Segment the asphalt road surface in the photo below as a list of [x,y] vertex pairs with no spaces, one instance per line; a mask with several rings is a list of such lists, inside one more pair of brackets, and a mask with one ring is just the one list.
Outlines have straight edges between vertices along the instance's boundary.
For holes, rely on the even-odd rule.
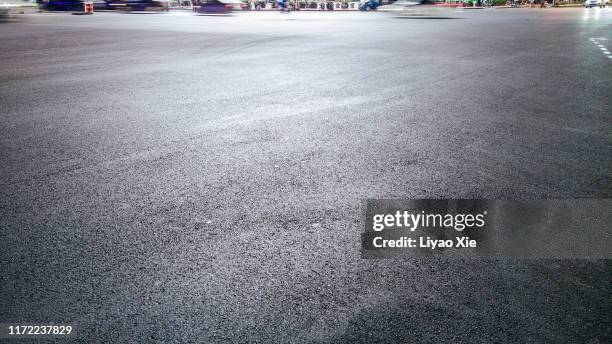
[[1,271],[0,322],[54,322],[74,325],[79,342],[222,342],[297,343],[443,342],[602,343],[611,341],[612,262],[604,260],[421,259],[361,260],[360,252],[362,198],[606,198],[611,196],[611,120],[612,60],[603,48],[612,49],[612,9],[485,9],[442,14],[446,18],[402,17],[386,13],[241,13],[231,16],[97,13],[91,17],[52,13],[21,16],[0,23],[0,225]]

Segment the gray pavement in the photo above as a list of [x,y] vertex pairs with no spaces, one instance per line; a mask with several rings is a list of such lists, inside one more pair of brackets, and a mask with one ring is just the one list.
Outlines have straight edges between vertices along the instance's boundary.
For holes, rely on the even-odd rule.
[[0,322],[53,322],[75,324],[79,342],[116,342],[403,343],[422,342],[511,343],[610,343],[612,267],[611,261],[482,259],[361,260],[360,255],[360,198],[610,198],[612,59],[588,38],[608,38],[598,42],[612,50],[612,10],[574,8],[483,10],[444,13],[449,19],[405,18],[386,13],[243,13],[221,17],[180,14],[34,14],[0,22],[0,250]]

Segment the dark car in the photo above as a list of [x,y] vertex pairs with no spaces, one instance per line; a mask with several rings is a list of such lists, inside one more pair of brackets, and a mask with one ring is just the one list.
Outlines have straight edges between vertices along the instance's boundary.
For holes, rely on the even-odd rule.
[[228,13],[234,9],[238,9],[240,8],[239,4],[235,1],[229,0],[204,0],[198,6],[194,7],[193,11],[200,13]]
[[[84,11],[84,1],[80,0],[40,0],[36,2],[38,3],[39,9],[43,10],[54,11]],[[107,9],[107,2],[100,0],[94,0],[94,9]]]
[[365,1],[361,1],[359,5],[359,10],[364,11],[376,10],[381,4],[381,2],[377,0],[363,0]]
[[107,8],[117,10],[136,11],[169,11],[169,5],[168,1],[150,0],[111,0],[107,2]]

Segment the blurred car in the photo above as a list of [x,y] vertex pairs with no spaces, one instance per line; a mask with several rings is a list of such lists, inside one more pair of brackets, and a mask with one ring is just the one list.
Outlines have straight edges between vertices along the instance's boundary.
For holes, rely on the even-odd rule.
[[242,9],[243,3],[238,0],[203,0],[198,7],[194,7],[194,11],[198,13],[226,13],[230,12],[235,9]]
[[610,0],[586,0],[584,4],[585,6],[585,8],[597,7],[604,8],[608,5],[609,1]]
[[43,10],[56,11],[82,11],[84,6],[83,1],[77,0],[39,0],[39,8]]
[[12,13],[18,13],[28,9],[35,9],[36,5],[29,1],[17,0],[0,0],[0,16],[4,17],[9,15]]
[[395,2],[387,5],[380,6],[376,9],[379,11],[387,11],[391,12],[400,11],[404,11],[406,8],[418,5],[422,4],[421,3],[421,1],[420,1],[399,0]]
[[364,11],[376,10],[381,4],[382,3],[378,0],[362,0],[359,5],[359,10]]
[[[38,0],[39,9],[43,10],[54,11],[84,11],[84,1],[80,0]],[[94,9],[107,9],[107,2],[100,0],[94,0]]]
[[107,8],[109,9],[131,11],[155,11],[159,12],[164,11],[169,11],[170,6],[169,1],[159,0],[111,0],[107,2]]

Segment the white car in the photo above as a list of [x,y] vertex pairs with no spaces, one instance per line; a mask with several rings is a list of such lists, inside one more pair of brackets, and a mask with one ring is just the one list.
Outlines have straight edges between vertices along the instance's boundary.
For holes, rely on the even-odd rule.
[[393,3],[381,6],[380,6],[376,9],[379,11],[390,11],[388,12],[402,11],[409,7],[416,6],[421,4],[422,0],[413,1],[407,0],[398,0],[394,2]]
[[608,5],[609,0],[586,0],[584,4],[585,4],[585,8],[597,7],[604,8]]
[[31,9],[29,10],[37,9],[37,4],[30,1],[24,0],[26,1],[20,0],[0,0],[0,17],[8,16],[12,12],[23,12],[24,10]]

